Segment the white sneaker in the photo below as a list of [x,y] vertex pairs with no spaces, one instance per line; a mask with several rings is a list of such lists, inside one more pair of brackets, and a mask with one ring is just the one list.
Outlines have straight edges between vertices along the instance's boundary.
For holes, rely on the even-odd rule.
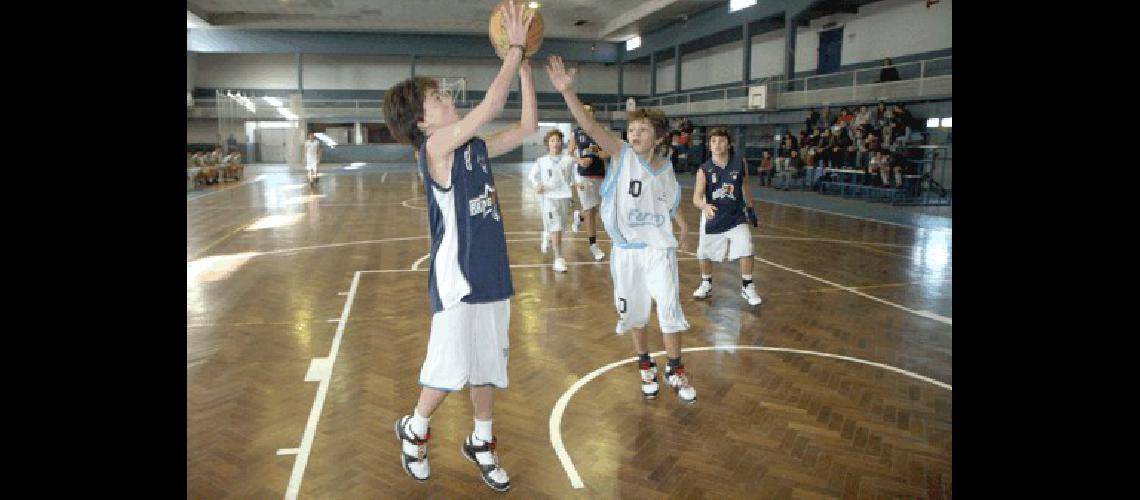
[[550,243],[549,235],[547,233],[543,233],[543,237],[541,245],[541,252],[545,254],[549,251]]
[[590,250],[595,260],[598,261],[602,260],[605,257],[605,253],[598,247],[597,243],[590,245]]
[[563,273],[567,272],[567,267],[566,262],[564,258],[555,258],[553,265],[553,270],[557,272],[561,272]]
[[427,480],[430,476],[430,464],[428,460],[428,441],[430,437],[430,430],[421,438],[411,432],[409,422],[412,415],[406,415],[396,420],[395,431],[402,448],[402,462],[405,472],[414,479],[421,482]]
[[746,287],[742,287],[742,297],[747,300],[749,304],[754,306],[761,304],[762,300],[756,291],[755,287],[755,283],[751,283]]
[[579,232],[581,223],[582,221],[579,209],[573,212],[572,232]]
[[711,282],[707,280],[702,279],[700,284],[698,288],[693,294],[694,298],[703,299],[709,297],[712,289]]
[[685,402],[690,403],[694,402],[697,397],[696,392],[689,382],[686,374],[684,365],[680,365],[675,370],[671,370],[667,366],[665,372],[665,377],[667,382],[675,391],[680,399]]

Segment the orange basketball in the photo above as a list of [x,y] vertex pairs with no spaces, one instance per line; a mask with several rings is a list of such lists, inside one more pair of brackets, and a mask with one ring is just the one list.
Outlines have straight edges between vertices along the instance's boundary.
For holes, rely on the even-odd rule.
[[529,57],[538,51],[542,43],[544,32],[544,27],[542,15],[537,9],[529,8],[529,3],[522,0],[502,0],[493,10],[489,23],[489,37],[492,45],[499,57],[503,58],[510,48],[510,41],[506,31],[502,11],[506,1],[514,1],[516,6],[526,4],[523,15],[534,11],[534,18],[529,26],[524,57]]

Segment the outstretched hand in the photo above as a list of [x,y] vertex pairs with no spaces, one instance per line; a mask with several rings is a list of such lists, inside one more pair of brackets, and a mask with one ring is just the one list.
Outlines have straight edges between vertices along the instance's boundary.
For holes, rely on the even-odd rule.
[[[502,19],[511,45],[526,45],[527,37],[530,25],[533,19],[535,11],[524,12],[524,8],[523,4],[517,4],[513,1],[508,1],[503,3],[502,12]],[[523,52],[525,56],[525,49]]]
[[574,68],[567,70],[564,65],[561,57],[556,55],[550,55],[547,60],[546,70],[554,87],[561,92],[565,91],[571,88],[576,71]]

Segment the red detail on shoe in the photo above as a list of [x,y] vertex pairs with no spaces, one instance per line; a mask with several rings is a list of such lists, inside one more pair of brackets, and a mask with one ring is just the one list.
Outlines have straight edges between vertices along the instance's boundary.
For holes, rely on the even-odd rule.
[[497,440],[494,438],[490,441],[485,442],[485,443],[489,450],[493,450],[492,451],[496,449]]
[[651,366],[650,362],[639,362],[639,366],[640,370],[648,370],[652,367]]

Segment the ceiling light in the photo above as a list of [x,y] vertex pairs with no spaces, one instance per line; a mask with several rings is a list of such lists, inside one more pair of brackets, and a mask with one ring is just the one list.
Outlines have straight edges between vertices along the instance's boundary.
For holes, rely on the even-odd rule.
[[636,36],[626,41],[626,50],[629,51],[635,50],[641,46],[641,36]]
[[729,7],[729,13],[734,12],[755,5],[757,2],[757,0],[730,0]]

